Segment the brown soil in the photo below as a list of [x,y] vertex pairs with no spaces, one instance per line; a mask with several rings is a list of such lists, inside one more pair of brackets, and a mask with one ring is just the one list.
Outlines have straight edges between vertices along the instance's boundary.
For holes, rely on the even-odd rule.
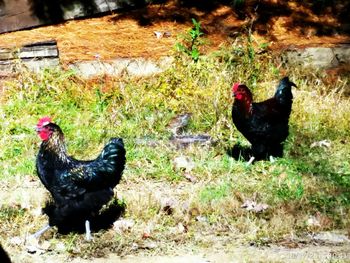
[[[302,249],[295,249],[276,247],[262,247],[262,248],[247,246],[237,246],[229,249],[221,247],[220,249],[204,249],[193,252],[179,250],[176,255],[130,255],[125,257],[121,257],[113,252],[106,257],[86,259],[79,258],[69,259],[69,262],[76,263],[111,263],[115,262],[124,263],[156,263],[160,262],[165,263],[200,263],[209,262],[213,263],[230,262],[280,262],[297,263],[302,262],[306,263],[319,262],[349,262],[350,256],[349,249],[349,245],[336,245],[326,246],[308,245]],[[36,263],[45,263],[43,262],[59,263],[67,261],[67,257],[61,255],[39,254],[30,255],[24,252],[15,258],[15,262]]]
[[[291,46],[330,45],[350,42],[349,23],[346,19],[350,4],[345,1],[328,1],[332,4],[327,5],[327,1],[313,1],[309,3],[290,1],[271,0],[265,1],[244,1],[243,5],[234,7],[227,1],[212,1],[206,2],[195,0],[183,1],[170,0],[160,4],[153,4],[138,10],[114,13],[102,17],[70,21],[61,24],[14,32],[0,35],[0,47],[18,47],[24,44],[52,39],[56,39],[59,47],[61,61],[65,64],[73,61],[90,60],[97,58],[110,59],[118,57],[146,57],[155,58],[171,54],[179,33],[187,31],[192,25],[191,18],[195,18],[200,21],[206,37],[209,41],[205,51],[216,49],[221,45],[232,42],[236,36],[248,32],[248,27],[252,29],[255,42],[259,44],[267,42],[272,49],[281,48]],[[171,35],[157,39],[154,31],[167,32]],[[316,6],[317,3],[323,3],[323,6]]]

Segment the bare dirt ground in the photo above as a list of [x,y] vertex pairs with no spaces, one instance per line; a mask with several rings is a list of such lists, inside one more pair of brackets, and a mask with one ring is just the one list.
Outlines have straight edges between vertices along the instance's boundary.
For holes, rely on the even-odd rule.
[[[100,262],[142,263],[155,262],[173,263],[234,262],[350,262],[350,239],[342,240],[348,234],[341,232],[324,232],[318,237],[308,233],[303,237],[288,238],[279,244],[273,244],[258,246],[243,241],[241,237],[233,232],[228,232],[223,235],[218,235],[199,233],[194,239],[198,242],[206,242],[212,245],[204,246],[197,246],[189,242],[185,242],[169,249],[169,245],[164,243],[153,243],[142,248],[136,246],[124,253],[106,253],[103,257],[89,258],[85,259],[67,254],[64,247],[60,250],[58,245],[53,248],[44,247],[50,238],[41,239],[34,252],[28,253],[32,246],[30,239],[26,239],[43,221],[44,216],[40,213],[42,204],[47,196],[46,191],[37,180],[33,180],[30,176],[22,180],[14,178],[14,182],[10,182],[1,186],[0,200],[6,200],[7,207],[13,205],[27,210],[34,216],[32,224],[21,226],[20,235],[9,239],[3,244],[14,262],[29,263],[57,263],[66,261],[75,263]],[[118,186],[118,191],[129,205],[141,205],[136,201],[147,202],[147,198],[154,198],[171,195],[178,200],[188,187],[188,183],[184,182],[175,186],[165,183],[140,179],[138,182],[124,179],[124,183]],[[201,187],[200,183],[192,184],[193,191]],[[0,205],[5,205],[4,201],[0,201]],[[112,228],[109,232],[115,232]],[[55,241],[59,242],[60,238]]]
[[[141,263],[155,263],[159,262],[166,263],[210,263],[233,262],[349,262],[349,246],[308,246],[302,249],[294,250],[278,247],[262,248],[238,246],[228,250],[220,250],[216,249],[195,251],[195,252],[182,251],[180,250],[177,255],[161,256],[137,255],[133,255],[125,257],[120,257],[114,253],[105,258],[88,259],[77,259],[69,260],[69,262],[76,263],[84,263],[91,262],[98,263],[109,262],[132,263],[136,262]],[[57,263],[65,261],[66,259],[60,256],[55,255],[49,256],[29,256],[25,259],[22,258],[20,262],[48,262]]]

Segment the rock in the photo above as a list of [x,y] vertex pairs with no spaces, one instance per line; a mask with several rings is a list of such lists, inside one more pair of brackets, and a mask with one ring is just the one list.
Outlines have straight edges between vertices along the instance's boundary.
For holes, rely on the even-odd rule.
[[205,146],[206,145],[211,145],[215,143],[211,136],[204,134],[189,134],[187,135],[177,135],[172,137],[170,141],[177,146],[181,147],[185,147],[191,144],[197,144]]
[[207,217],[199,215],[198,217],[197,215],[196,219],[195,217],[196,221],[203,223],[208,223],[208,221],[209,221]]
[[176,225],[178,226],[172,227],[170,229],[170,233],[172,233],[172,235],[176,235],[186,233],[188,231],[187,226],[183,224],[180,222]]
[[344,44],[331,47],[316,47],[298,48],[288,49],[282,53],[282,61],[286,63],[298,64],[304,66],[309,66],[317,68],[322,68],[324,69],[336,67],[345,64],[350,64],[350,44]]
[[190,172],[195,166],[194,162],[192,161],[190,157],[186,156],[179,156],[175,158],[174,157],[173,164],[174,170],[179,170],[183,171]]
[[173,136],[177,136],[179,133],[181,131],[187,126],[189,122],[192,115],[192,113],[186,113],[175,116],[172,120],[171,118],[171,120],[167,126],[168,129],[172,132]]
[[336,244],[350,243],[350,239],[344,234],[337,233],[333,232],[321,232],[316,234],[315,234],[312,239],[317,242],[319,243]]
[[320,147],[323,148],[321,147],[330,148],[331,146],[331,142],[328,140],[320,140],[322,141],[317,141],[312,143],[310,146],[310,148],[319,147]]
[[113,223],[113,228],[118,234],[122,234],[124,232],[128,231],[133,227],[135,223],[133,219],[123,219],[123,218],[118,220]]
[[56,41],[54,39],[49,41],[37,42],[22,46],[21,48],[12,50],[7,48],[0,48],[0,76],[10,74],[21,71],[23,67],[29,70],[37,73],[46,68],[55,68],[59,67],[59,53]]
[[112,60],[106,61],[95,60],[91,61],[77,62],[69,65],[68,68],[75,70],[77,74],[85,78],[90,78],[96,76],[105,74],[113,76],[120,76],[124,74],[136,77],[143,77],[150,76],[161,73],[171,65],[173,58],[169,57],[164,57],[157,61],[147,59],[139,58],[134,58],[130,59],[126,58],[120,58]]
[[158,247],[157,243],[156,243],[152,241],[148,241],[146,242],[146,241],[141,244],[139,244],[139,248],[146,249],[154,249]]
[[268,205],[264,203],[258,203],[255,201],[248,199],[241,205],[241,208],[243,208],[247,210],[248,211],[252,211],[256,213],[260,213],[264,211],[269,208],[269,205]]

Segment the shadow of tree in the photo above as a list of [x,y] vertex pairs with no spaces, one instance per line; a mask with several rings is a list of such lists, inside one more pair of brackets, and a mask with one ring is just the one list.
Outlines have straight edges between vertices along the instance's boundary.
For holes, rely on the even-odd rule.
[[[243,1],[242,4],[234,4],[235,1],[221,0],[203,2],[199,0],[178,1],[170,0],[158,1],[158,5],[156,8],[154,3],[137,10],[132,10],[126,9],[118,11],[116,16],[111,20],[116,20],[128,18],[136,20],[142,26],[148,26],[157,23],[167,21],[176,21],[177,23],[190,24],[192,18],[202,22],[204,31],[214,32],[228,36],[234,35],[248,25],[248,21],[252,26],[252,31],[256,31],[267,36],[272,40],[276,40],[276,36],[273,36],[272,29],[279,17],[286,17],[284,24],[287,30],[293,30],[306,37],[311,33],[318,36],[332,36],[338,34],[350,34],[350,23],[347,18],[347,14],[350,13],[350,2],[345,2],[336,0],[330,1],[321,0],[308,2],[286,1]],[[228,25],[222,22],[233,15],[240,23]],[[328,15],[331,19],[321,19]]]
[[6,14],[5,8],[5,4],[4,0],[0,0],[0,19],[1,17],[2,16]]
[[[164,0],[159,1],[152,1],[152,5],[145,5],[143,8],[135,10],[130,10],[130,8],[124,8],[116,11],[117,15],[111,19],[115,21],[126,18],[134,19],[139,25],[144,26],[149,26],[156,23],[168,21],[175,21],[182,24],[191,23],[191,19],[194,18],[197,20],[204,20],[204,17],[209,15],[211,17],[213,16],[209,14],[216,10],[221,6],[230,6],[230,1],[225,0],[217,1],[208,1],[192,0],[186,1]],[[156,2],[160,6],[154,7],[154,6]],[[214,17],[219,19],[221,15]]]
[[[272,28],[280,17],[285,17],[284,26],[289,30],[296,30],[302,36],[307,36],[311,33],[318,36],[332,36],[338,34],[350,34],[350,23],[348,17],[350,9],[350,1],[330,0],[305,1],[239,0],[215,0],[211,1],[193,0],[73,0],[21,0],[29,5],[32,16],[38,18],[42,24],[56,24],[64,21],[68,12],[78,11],[78,17],[84,17],[101,15],[101,6],[111,5],[118,6],[117,10],[113,10],[118,14],[112,20],[127,18],[136,20],[140,25],[145,26],[164,21],[174,21],[185,24],[191,24],[191,19],[194,18],[202,23],[205,32],[220,34],[224,36],[233,36],[246,27],[252,24],[252,30],[271,38],[271,40],[276,40]],[[0,0],[1,9],[6,11],[6,4],[8,0]],[[223,21],[233,19],[230,24]],[[331,19],[323,19],[327,16]]]
[[35,16],[39,18],[39,20],[45,23],[58,23],[64,21],[64,16],[65,12],[73,10],[77,5],[80,6],[84,16],[88,16],[92,15],[96,12],[97,8],[96,1],[92,0],[70,0],[72,1],[66,0],[30,0],[29,2],[31,11]]

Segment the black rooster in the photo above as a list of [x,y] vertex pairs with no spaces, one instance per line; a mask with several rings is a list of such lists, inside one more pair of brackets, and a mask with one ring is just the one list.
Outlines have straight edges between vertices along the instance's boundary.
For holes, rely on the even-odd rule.
[[283,154],[283,143],[289,134],[289,127],[288,123],[292,107],[293,96],[291,90],[292,86],[297,87],[294,83],[290,81],[288,77],[285,77],[279,81],[275,95],[271,98],[262,102],[253,102],[252,94],[246,85],[238,83],[233,84],[232,90],[235,100],[232,109],[232,120],[236,127],[251,144],[251,155],[257,160],[265,159],[270,156],[277,157],[281,157]]
[[44,117],[39,120],[36,129],[42,141],[36,162],[37,173],[41,181],[51,194],[53,200],[48,202],[43,210],[49,216],[49,225],[34,234],[36,238],[52,226],[56,226],[67,231],[75,225],[83,225],[85,221],[86,239],[91,240],[90,229],[90,221],[98,214],[102,207],[110,201],[114,195],[113,188],[119,183],[125,166],[126,158],[126,153],[122,139],[118,138],[113,138],[108,142],[99,156],[95,160],[87,161],[83,161],[77,160],[67,154],[63,133],[60,127],[52,122],[49,117]]

